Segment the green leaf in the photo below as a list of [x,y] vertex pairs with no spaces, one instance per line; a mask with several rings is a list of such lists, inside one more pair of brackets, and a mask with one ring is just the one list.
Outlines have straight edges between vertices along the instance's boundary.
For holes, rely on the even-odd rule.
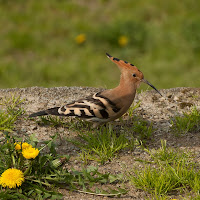
[[38,137],[37,139],[36,134],[31,134],[29,138],[31,140],[29,141],[35,142],[39,142]]
[[27,194],[29,197],[34,191],[34,190],[30,190]]
[[47,199],[47,198],[52,196],[52,195],[46,192],[45,192],[43,196],[43,199]]
[[110,183],[114,183],[113,182],[121,180],[123,177],[123,175],[122,174],[116,175],[109,174],[109,177]]
[[55,199],[55,200],[59,199],[63,199],[63,195],[61,194],[54,194],[56,195],[52,195],[51,199]]
[[101,190],[100,189],[96,187],[95,190],[96,194],[100,194],[101,192]]

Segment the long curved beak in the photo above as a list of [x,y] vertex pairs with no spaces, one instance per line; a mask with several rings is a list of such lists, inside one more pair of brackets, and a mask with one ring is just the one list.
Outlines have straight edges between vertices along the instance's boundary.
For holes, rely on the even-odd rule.
[[150,84],[147,80],[143,79],[141,81],[147,84],[153,88],[155,90],[162,96],[162,95],[151,83]]

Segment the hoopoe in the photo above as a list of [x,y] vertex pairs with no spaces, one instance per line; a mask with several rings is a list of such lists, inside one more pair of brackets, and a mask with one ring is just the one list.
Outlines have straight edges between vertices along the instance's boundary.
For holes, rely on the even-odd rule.
[[34,113],[28,117],[33,117],[47,115],[70,116],[78,117],[87,121],[94,122],[93,127],[97,127],[99,125],[107,122],[112,121],[122,116],[128,109],[131,105],[135,97],[136,90],[140,85],[141,81],[149,85],[155,90],[162,96],[160,92],[151,84],[145,79],[143,74],[137,67],[130,63],[113,57],[106,52],[107,57],[113,62],[117,64],[121,72],[120,83],[116,88],[112,89],[105,90],[101,92],[96,93],[83,99],[78,100],[65,105],[60,107],[56,107]]

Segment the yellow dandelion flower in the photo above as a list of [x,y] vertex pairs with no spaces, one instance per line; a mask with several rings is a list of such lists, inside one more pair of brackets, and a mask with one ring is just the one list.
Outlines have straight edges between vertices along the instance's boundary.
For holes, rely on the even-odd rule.
[[128,43],[128,38],[125,36],[120,36],[118,40],[118,44],[123,47],[124,45],[125,47]]
[[33,146],[31,145],[26,142],[24,143],[22,143],[22,150],[28,148]]
[[80,34],[74,38],[76,39],[75,40],[77,44],[83,44],[86,40],[86,35],[84,34]]
[[22,145],[22,150],[28,148],[28,147],[32,147],[32,145],[31,145],[26,142],[24,143],[20,144],[22,143],[14,143],[15,147],[16,150],[20,150]]
[[18,143],[14,143],[15,147],[16,150],[20,150],[21,149],[21,145]]
[[22,150],[22,155],[27,159],[33,159],[39,154],[39,150],[35,148],[31,147],[29,147]]
[[4,186],[2,187],[16,188],[16,186],[21,186],[25,179],[24,180],[24,175],[22,171],[17,169],[11,168],[8,169],[2,173],[2,174],[0,178],[0,185]]

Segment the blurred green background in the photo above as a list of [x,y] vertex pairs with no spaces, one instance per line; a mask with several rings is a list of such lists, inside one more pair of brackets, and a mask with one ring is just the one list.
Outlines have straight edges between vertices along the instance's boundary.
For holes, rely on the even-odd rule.
[[[89,86],[111,88],[117,85],[119,81],[119,72],[117,67],[107,59],[105,53],[107,52],[116,57],[130,62],[136,65],[144,74],[145,78],[159,89],[184,86],[195,87],[199,87],[200,83],[200,1],[194,0],[186,0],[178,1],[170,0],[166,1],[154,0],[144,1],[126,0],[22,0],[0,0],[0,88],[17,87],[42,86],[46,87],[59,86]],[[148,86],[143,86],[144,90]]]

